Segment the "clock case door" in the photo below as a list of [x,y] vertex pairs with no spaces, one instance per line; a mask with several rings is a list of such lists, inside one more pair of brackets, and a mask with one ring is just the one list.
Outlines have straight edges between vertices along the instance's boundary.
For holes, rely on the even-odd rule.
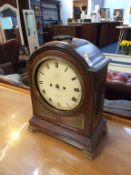
[[[81,54],[83,45],[88,45],[89,50],[89,44],[91,49],[94,45],[84,40],[77,39],[68,43],[62,42],[52,42],[48,43],[34,53],[30,58],[28,68],[30,83],[31,94],[33,110],[33,116],[29,122],[31,128],[37,130],[43,131],[43,132],[56,137],[69,143],[81,149],[87,150],[87,154],[89,158],[93,158],[94,152],[95,147],[104,131],[106,127],[106,123],[102,116],[104,96],[104,91],[106,79],[107,66],[110,60],[106,59],[100,66],[95,65],[93,69],[93,66],[88,65],[86,60],[78,53],[80,52]],[[54,56],[60,58],[67,61],[76,68],[77,71],[79,72],[82,84],[82,89],[83,93],[81,102],[79,106],[75,110],[69,111],[61,111],[53,108],[45,102],[38,91],[36,83],[36,75],[38,62],[46,60],[48,56]],[[75,50],[81,47],[79,52]]]

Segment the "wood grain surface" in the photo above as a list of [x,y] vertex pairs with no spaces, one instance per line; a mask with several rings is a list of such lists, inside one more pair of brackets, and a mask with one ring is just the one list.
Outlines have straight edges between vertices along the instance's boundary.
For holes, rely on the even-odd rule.
[[117,121],[114,122],[112,116],[112,121],[108,121],[108,133],[104,139],[101,143],[98,148],[98,156],[92,161],[85,158],[83,152],[76,148],[70,145],[52,137],[45,134],[39,132],[33,133],[28,131],[28,122],[32,115],[31,99],[28,91],[19,91],[18,88],[11,89],[6,84],[6,88],[3,84],[0,84],[0,175],[106,175],[130,175],[131,173],[131,124]]

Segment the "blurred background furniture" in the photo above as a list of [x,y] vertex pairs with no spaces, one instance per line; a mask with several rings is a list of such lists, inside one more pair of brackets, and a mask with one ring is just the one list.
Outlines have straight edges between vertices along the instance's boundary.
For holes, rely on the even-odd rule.
[[106,92],[106,98],[109,99],[116,100],[120,99],[129,100],[131,101],[131,73],[125,73],[112,71],[108,71],[107,75]]
[[108,71],[107,75],[107,79],[105,93],[104,108],[104,112],[114,114],[119,116],[123,118],[127,118],[131,120],[131,73],[127,73],[112,71]]
[[[15,39],[12,39],[8,40],[6,42],[0,43],[0,65],[3,69],[5,66],[6,72],[9,67],[13,69],[15,73],[16,71],[17,73],[18,67],[19,59],[18,61],[19,55],[19,49],[20,47],[18,41]],[[6,66],[8,66],[7,70],[6,67]]]
[[4,38],[5,40],[14,39],[14,38],[18,40],[20,45],[24,45],[25,44],[24,41],[23,35],[22,26],[19,13],[19,10],[17,6],[17,2],[14,1],[14,4],[13,1],[0,1],[0,20],[4,36]]
[[25,57],[19,56],[20,51],[20,47],[19,43],[17,39],[11,39],[9,40],[8,40],[2,43],[0,43],[0,68],[1,68],[5,71],[6,75],[8,72],[8,74],[13,73],[20,73],[20,74],[25,72],[26,70],[26,64],[27,58],[27,56],[25,60]]

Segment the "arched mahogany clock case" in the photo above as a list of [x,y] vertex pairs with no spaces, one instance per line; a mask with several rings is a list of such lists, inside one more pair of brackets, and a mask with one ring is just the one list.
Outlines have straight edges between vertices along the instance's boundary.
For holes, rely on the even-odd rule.
[[76,38],[73,38],[69,41],[53,41],[46,44],[31,55],[28,66],[28,71],[30,83],[31,96],[33,109],[33,116],[29,122],[29,127],[33,130],[38,130],[53,136],[86,151],[87,157],[91,159],[94,157],[95,153],[96,145],[99,141],[105,130],[106,126],[106,122],[103,118],[102,114],[103,110],[104,95],[104,91],[106,80],[107,66],[110,60],[104,57],[100,50],[95,46],[89,42],[85,40]]

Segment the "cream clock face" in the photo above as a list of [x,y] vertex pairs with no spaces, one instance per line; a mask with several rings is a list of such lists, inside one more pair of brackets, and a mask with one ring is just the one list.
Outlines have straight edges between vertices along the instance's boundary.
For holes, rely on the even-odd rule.
[[38,68],[36,79],[37,79],[37,86],[40,93],[44,100],[53,107],[59,110],[68,111],[72,110],[78,106],[80,104],[82,96],[82,85],[79,77],[80,77],[76,70],[75,70],[74,66],[71,65],[67,62],[61,59],[50,57],[52,58],[50,58],[43,62],[41,62]]

